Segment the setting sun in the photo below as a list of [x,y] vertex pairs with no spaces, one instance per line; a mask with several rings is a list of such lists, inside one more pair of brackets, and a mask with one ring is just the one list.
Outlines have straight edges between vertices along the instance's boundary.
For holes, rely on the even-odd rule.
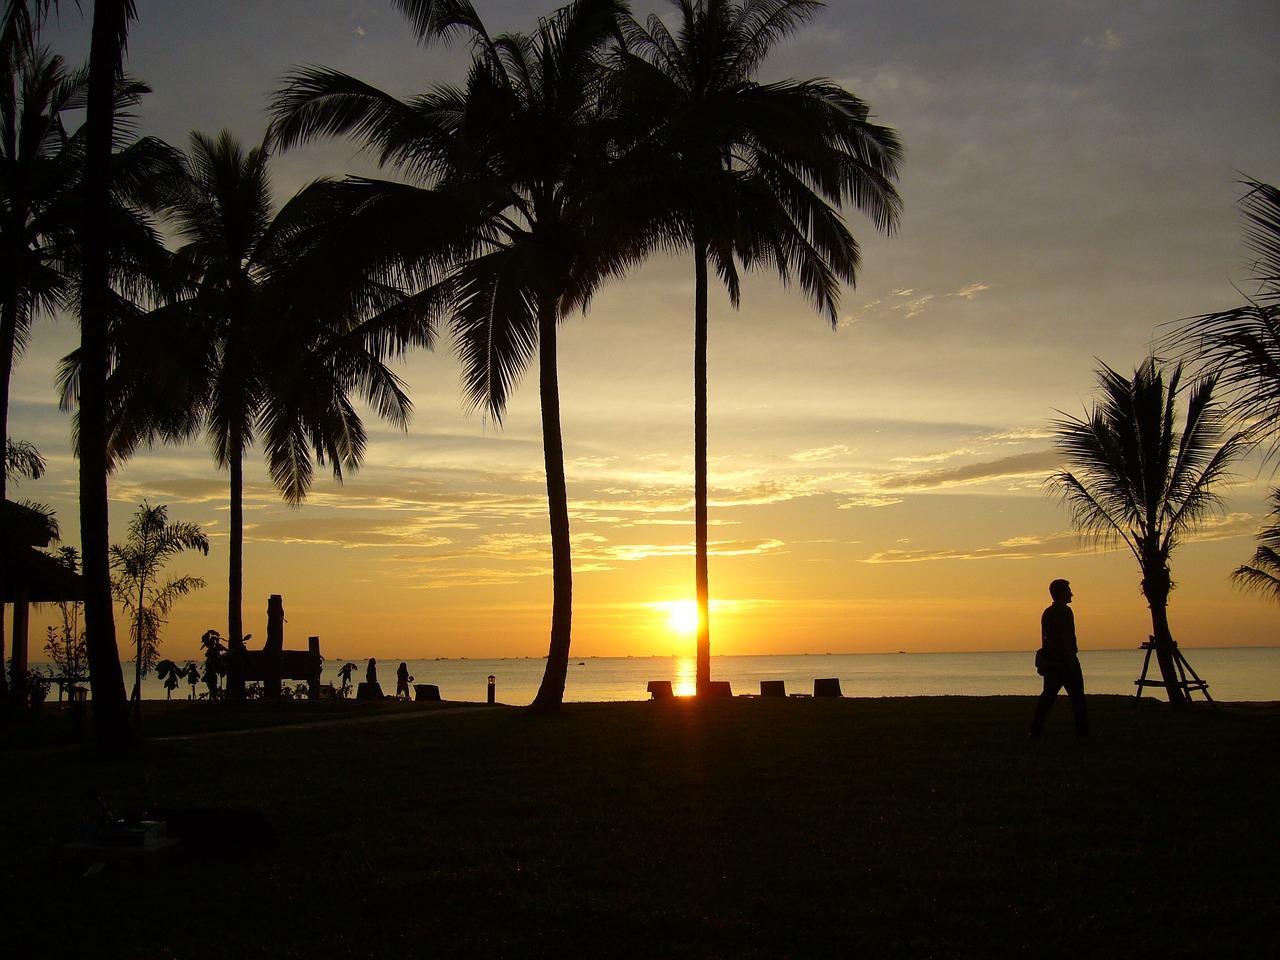
[[691,635],[696,632],[699,620],[697,602],[692,600],[671,601],[664,605],[668,612],[668,624],[673,631],[683,634]]

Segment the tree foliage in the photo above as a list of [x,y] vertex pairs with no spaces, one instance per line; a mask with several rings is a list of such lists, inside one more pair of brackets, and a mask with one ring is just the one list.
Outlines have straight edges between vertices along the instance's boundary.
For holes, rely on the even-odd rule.
[[[1214,401],[1215,376],[1209,375],[1184,385],[1182,365],[1176,364],[1167,373],[1156,360],[1148,358],[1129,377],[1104,365],[1098,371],[1099,392],[1092,408],[1082,417],[1065,416],[1052,422],[1056,447],[1068,467],[1049,477],[1049,483],[1068,508],[1073,524],[1084,534],[1106,544],[1123,544],[1134,556],[1141,571],[1141,589],[1150,606],[1157,653],[1171,703],[1182,703],[1182,692],[1177,688],[1172,655],[1174,643],[1165,614],[1173,583],[1170,570],[1171,552],[1222,504],[1218,488],[1227,477],[1230,466],[1249,448],[1247,433],[1230,430],[1228,412]],[[1185,392],[1187,403],[1179,424],[1179,404]]]

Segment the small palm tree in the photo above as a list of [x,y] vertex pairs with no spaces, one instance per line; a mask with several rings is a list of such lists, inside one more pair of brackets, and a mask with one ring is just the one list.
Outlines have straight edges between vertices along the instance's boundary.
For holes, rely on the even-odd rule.
[[848,203],[868,215],[878,230],[893,231],[902,205],[894,184],[903,152],[893,130],[871,122],[866,104],[836,84],[822,80],[760,83],[755,76],[774,44],[795,32],[824,5],[816,0],[671,0],[680,17],[674,33],[654,14],[644,26],[629,17],[622,22],[628,51],[621,54],[621,81],[628,110],[641,120],[640,140],[630,157],[642,199],[657,215],[675,220],[694,254],[695,520],[695,592],[699,611],[696,684],[699,694],[707,692],[710,676],[707,455],[707,375],[709,266],[722,278],[734,307],[740,298],[738,267],[774,269],[787,284],[794,276],[807,296],[835,328],[841,283],[855,284],[860,248],[842,220],[841,205]]
[[[1226,477],[1229,466],[1249,448],[1246,433],[1229,431],[1227,412],[1214,402],[1215,377],[1207,376],[1184,388],[1180,363],[1166,374],[1154,359],[1147,359],[1128,378],[1105,365],[1098,370],[1100,397],[1084,418],[1066,416],[1052,422],[1056,446],[1069,468],[1050,476],[1049,483],[1068,508],[1077,529],[1102,541],[1125,543],[1137,560],[1141,573],[1141,589],[1150,607],[1155,651],[1170,702],[1179,707],[1186,704],[1185,692],[1178,686],[1173,641],[1167,617],[1168,598],[1173,586],[1169,561],[1174,548],[1222,503],[1214,488]],[[1180,428],[1178,406],[1185,388],[1188,403]]]
[[141,682],[158,658],[160,630],[176,600],[205,585],[205,581],[199,577],[186,576],[159,581],[162,568],[171,558],[188,549],[195,549],[207,555],[209,547],[208,538],[195,523],[183,522],[169,523],[165,504],[153,507],[144,502],[132,517],[126,543],[111,547],[111,566],[115,574],[112,584],[114,598],[122,605],[131,627],[136,650],[134,700],[134,720],[139,721],[141,710]]

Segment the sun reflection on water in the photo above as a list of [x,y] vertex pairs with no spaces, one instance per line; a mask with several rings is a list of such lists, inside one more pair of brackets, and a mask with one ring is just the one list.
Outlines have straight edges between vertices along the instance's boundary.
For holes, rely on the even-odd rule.
[[678,658],[675,664],[675,676],[673,680],[673,693],[677,696],[694,696],[696,692],[696,658]]

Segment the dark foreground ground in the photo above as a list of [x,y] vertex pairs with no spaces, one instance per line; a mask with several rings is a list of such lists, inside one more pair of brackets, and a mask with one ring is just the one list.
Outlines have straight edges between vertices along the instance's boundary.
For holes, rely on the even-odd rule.
[[[384,711],[385,719],[148,742],[128,750],[103,752],[86,745],[56,746],[66,717],[47,717],[43,731],[9,721],[0,734],[0,950],[7,957],[201,958],[326,957],[1268,957],[1280,925],[1279,712],[1254,706],[1178,716],[1156,701],[1094,697],[1094,739],[1076,741],[1063,697],[1042,742],[1025,739],[1031,698],[768,700],[571,705],[553,719],[504,708]],[[86,864],[60,863],[60,850],[92,816],[91,789],[117,811],[144,806],[258,811],[270,822],[275,843],[258,850],[250,828],[161,865],[109,866],[86,879]],[[151,734],[242,726],[253,717],[216,714],[217,705],[198,705],[184,720],[149,720]],[[275,711],[273,720],[339,720],[338,710],[322,716]]]

